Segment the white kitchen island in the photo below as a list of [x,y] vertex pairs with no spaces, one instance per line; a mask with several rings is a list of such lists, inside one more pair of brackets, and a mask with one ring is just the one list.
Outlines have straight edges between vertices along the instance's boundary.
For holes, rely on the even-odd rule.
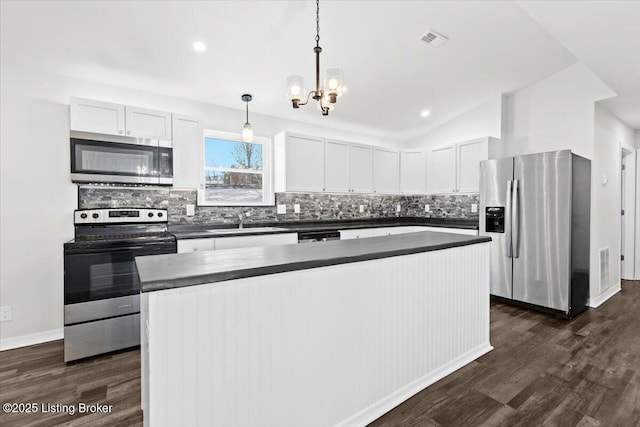
[[136,259],[142,286],[143,409],[145,426],[263,426],[268,427],[363,426],[429,385],[491,350],[489,339],[489,245],[486,237],[423,232],[414,234],[303,245],[292,245],[141,257]]

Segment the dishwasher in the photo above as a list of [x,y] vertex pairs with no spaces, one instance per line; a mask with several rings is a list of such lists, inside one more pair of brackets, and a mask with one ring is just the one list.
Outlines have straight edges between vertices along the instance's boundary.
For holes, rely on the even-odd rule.
[[310,231],[308,232],[298,232],[298,243],[307,243],[322,242],[334,240],[340,240],[340,231]]

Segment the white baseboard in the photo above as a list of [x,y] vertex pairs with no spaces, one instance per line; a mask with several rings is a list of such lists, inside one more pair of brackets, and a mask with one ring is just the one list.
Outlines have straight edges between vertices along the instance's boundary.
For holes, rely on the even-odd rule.
[[450,362],[433,371],[405,386],[388,396],[373,404],[354,415],[339,423],[334,427],[364,426],[377,419],[417,393],[490,351],[494,348],[487,342],[458,357]]
[[597,308],[610,298],[616,294],[621,291],[621,286],[619,282],[618,284],[613,286],[606,290],[598,296],[594,298],[590,298],[587,303],[588,306],[592,308]]
[[15,337],[0,339],[0,351],[18,348],[47,342],[62,339],[64,336],[64,332],[63,328],[56,329],[32,334],[23,335]]

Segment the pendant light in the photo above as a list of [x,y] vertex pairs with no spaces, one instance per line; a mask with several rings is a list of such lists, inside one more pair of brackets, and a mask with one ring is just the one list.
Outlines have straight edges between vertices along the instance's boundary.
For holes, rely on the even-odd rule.
[[338,97],[342,95],[345,90],[343,83],[343,74],[342,70],[336,68],[328,69],[326,76],[324,89],[320,87],[320,54],[323,50],[319,45],[319,0],[316,0],[316,45],[313,49],[316,57],[316,71],[315,90],[310,92],[307,96],[306,101],[302,102],[305,96],[304,87],[304,79],[300,76],[290,76],[287,78],[288,90],[288,95],[293,107],[297,109],[301,105],[306,105],[311,97],[318,102],[318,106],[324,116],[328,115],[330,110],[333,110]]
[[242,94],[241,98],[246,104],[246,122],[243,127],[242,132],[242,137],[244,142],[252,142],[254,134],[253,135],[253,130],[248,118],[248,104],[252,99],[252,94]]

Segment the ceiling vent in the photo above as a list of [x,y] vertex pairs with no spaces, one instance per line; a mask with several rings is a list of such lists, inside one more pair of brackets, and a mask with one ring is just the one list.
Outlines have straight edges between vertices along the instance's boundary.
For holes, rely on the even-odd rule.
[[449,39],[444,35],[440,34],[433,30],[429,30],[419,38],[420,40],[434,47],[440,47],[446,43]]

